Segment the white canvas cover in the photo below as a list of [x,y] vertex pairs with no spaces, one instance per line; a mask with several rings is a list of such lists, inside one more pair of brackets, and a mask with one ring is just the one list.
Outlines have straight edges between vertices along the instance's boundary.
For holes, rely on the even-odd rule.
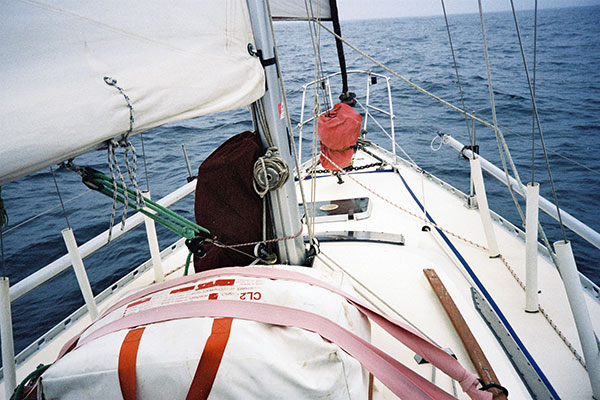
[[[310,15],[310,18],[319,18],[323,20],[331,19],[330,0],[270,0],[270,6],[271,14],[274,19],[286,19],[303,20],[308,19],[306,15]],[[307,12],[307,7],[309,11]]]
[[[368,399],[368,373],[358,362],[334,344],[321,338],[318,334],[297,328],[277,326],[234,318],[231,331],[210,395],[208,399],[255,399],[286,398]],[[370,326],[368,320],[342,297],[322,288],[298,282],[260,278],[246,278],[234,275],[225,275],[191,282],[155,293],[116,309],[90,327],[82,336],[82,340],[98,329],[119,318],[165,305],[194,300],[205,300],[216,297],[221,300],[239,300],[281,305],[319,314],[366,340],[370,341]],[[146,326],[137,352],[136,375],[137,399],[182,399],[186,396],[207,339],[211,332],[212,318],[191,318],[157,323]],[[76,399],[92,398],[119,399],[121,394],[117,369],[120,348],[127,333],[124,329],[93,340],[67,354],[44,373],[41,384],[45,398]],[[342,282],[342,274],[320,272],[303,267],[279,267],[311,275],[351,293],[352,288]],[[230,281],[224,285],[211,285],[218,281]]]
[[5,1],[0,8],[0,169],[0,185],[16,178],[88,151],[104,141],[121,135],[129,130],[129,110],[122,94],[104,82],[104,76],[112,77],[132,101],[135,114],[135,131],[140,132],[165,123],[244,106],[261,97],[265,88],[263,70],[258,59],[249,54],[247,47],[253,40],[246,0],[221,0],[217,1],[175,0],[167,2],[156,0],[98,1],[62,0],[44,1]]

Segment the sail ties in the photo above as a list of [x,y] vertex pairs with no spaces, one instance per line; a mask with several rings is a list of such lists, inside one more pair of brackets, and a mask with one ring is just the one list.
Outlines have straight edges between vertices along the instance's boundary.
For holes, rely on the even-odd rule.
[[[145,202],[137,183],[136,171],[137,169],[137,157],[135,148],[128,137],[132,134],[135,121],[134,107],[130,98],[121,87],[117,85],[117,80],[105,75],[104,80],[106,84],[117,89],[126,101],[129,112],[129,128],[122,138],[118,140],[112,139],[108,141],[107,159],[109,169],[113,183],[113,201],[110,221],[108,233],[108,242],[110,242],[116,213],[117,195],[117,175],[123,191],[126,191],[127,186],[119,165],[115,150],[119,147],[124,147],[124,160],[127,173],[130,181],[134,187],[137,208],[145,207]],[[121,221],[121,231],[125,226],[125,222],[127,217],[128,203],[124,201],[123,211]],[[131,151],[131,164],[129,157]]]

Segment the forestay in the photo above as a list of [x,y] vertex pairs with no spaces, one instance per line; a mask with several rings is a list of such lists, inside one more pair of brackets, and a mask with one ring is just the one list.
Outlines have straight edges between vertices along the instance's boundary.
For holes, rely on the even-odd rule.
[[143,131],[170,122],[235,108],[249,104],[262,96],[265,88],[263,71],[259,59],[248,53],[248,44],[254,42],[245,0],[164,2],[155,0],[51,1],[24,0],[4,3],[0,12],[0,58],[0,76],[2,89],[0,97],[0,185],[37,170],[73,157],[95,148],[108,139],[120,137],[129,130],[130,112],[124,96],[116,88],[106,84],[104,78],[110,76],[131,100],[135,114],[134,133]]

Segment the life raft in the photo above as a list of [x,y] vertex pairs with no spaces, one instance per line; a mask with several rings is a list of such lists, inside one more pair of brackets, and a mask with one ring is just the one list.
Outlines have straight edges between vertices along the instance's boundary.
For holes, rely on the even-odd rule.
[[205,399],[294,398],[367,399],[369,395],[369,371],[400,398],[421,398],[448,399],[454,398],[370,343],[370,320],[459,383],[464,391],[473,399],[491,399],[491,393],[477,390],[477,377],[465,369],[451,356],[430,342],[413,329],[380,314],[345,290],[341,275],[330,275],[304,267],[277,266],[273,267],[231,267],[207,271],[154,285],[124,298],[111,306],[89,327],[64,346],[57,361],[41,376],[38,389],[46,399]]

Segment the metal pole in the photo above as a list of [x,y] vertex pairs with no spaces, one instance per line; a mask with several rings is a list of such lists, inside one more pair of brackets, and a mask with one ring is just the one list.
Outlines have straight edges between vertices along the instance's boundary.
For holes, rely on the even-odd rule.
[[474,154],[472,158],[469,159],[471,170],[471,176],[474,183],[480,216],[487,241],[488,247],[488,253],[490,257],[496,257],[500,254],[495,235],[490,214],[482,173],[480,161],[480,157]]
[[556,241],[554,245],[561,277],[563,281],[578,333],[581,344],[592,389],[592,394],[594,399],[600,399],[600,351],[598,342],[594,332],[584,295],[572,250],[571,245],[569,241]]
[[[275,145],[289,167],[294,165],[290,150],[293,145],[290,141],[287,128],[284,104],[279,76],[280,67],[275,57],[273,35],[270,18],[266,3],[261,0],[247,0],[248,8],[256,47],[261,53],[264,68],[266,83],[266,89],[263,99],[268,126]],[[276,237],[296,236],[302,229],[294,179],[292,177],[280,189],[269,192],[272,209],[273,223]],[[303,264],[305,257],[305,250],[302,236],[277,242],[280,263]],[[265,148],[267,143],[264,133],[259,131]]]
[[9,399],[13,393],[16,387],[16,372],[14,352],[13,333],[12,324],[11,305],[9,293],[9,278],[5,277],[0,277],[0,333],[4,381],[5,399]]
[[367,133],[367,124],[369,116],[369,107],[370,97],[371,79],[371,75],[370,70],[367,76],[367,86],[366,91],[365,110],[365,114],[363,127],[363,131]]
[[390,78],[386,78],[389,104],[390,114],[391,135],[392,139],[392,153],[395,157],[396,153],[395,133],[395,129],[394,122],[395,116],[393,111],[392,98],[391,93]]
[[[162,260],[160,254],[160,250],[157,238],[155,223],[153,219],[146,216],[144,216],[144,222],[145,224],[148,242],[150,252],[154,271],[155,281],[156,283],[164,281],[164,274],[162,266]],[[151,199],[150,191],[146,190],[142,191],[142,195],[146,198]],[[146,211],[150,211],[149,209],[145,207]]]
[[72,230],[71,228],[66,228],[61,231],[68,251],[70,256],[75,274],[90,316],[92,320],[95,320],[98,315],[98,310],[85,268]]
[[538,274],[537,269],[538,249],[537,251],[538,241],[539,189],[539,184],[535,182],[527,183],[526,210],[526,299],[525,312],[534,313],[538,312],[539,297],[538,292]]

